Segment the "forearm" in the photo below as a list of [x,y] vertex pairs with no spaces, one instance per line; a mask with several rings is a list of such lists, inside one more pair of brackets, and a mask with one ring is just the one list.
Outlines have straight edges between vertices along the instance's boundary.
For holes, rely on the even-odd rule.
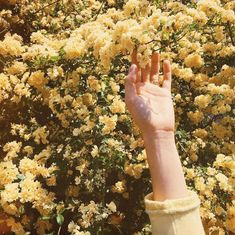
[[178,153],[175,143],[175,137],[173,131],[159,131],[154,133],[149,134],[143,134],[144,142],[146,150],[149,167],[152,180],[153,194],[153,199],[155,200],[162,201],[168,199],[181,198],[187,196],[187,188],[183,172],[183,170]]

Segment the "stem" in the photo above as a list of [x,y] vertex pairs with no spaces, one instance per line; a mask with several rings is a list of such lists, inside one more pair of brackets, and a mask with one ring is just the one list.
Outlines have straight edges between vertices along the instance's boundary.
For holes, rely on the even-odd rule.
[[61,225],[58,230],[57,235],[60,235],[61,227]]
[[102,3],[94,19],[95,20],[96,20],[101,11],[102,8],[104,4],[104,1],[102,1]]
[[[168,45],[169,45],[176,41],[178,41],[184,37],[189,31],[186,31],[185,33],[178,38],[170,41],[169,40]],[[160,42],[163,40],[154,40],[154,39],[144,44],[146,45],[153,42]],[[163,46],[158,49],[154,50],[155,51],[159,51],[163,49],[164,47],[165,49],[165,45]]]
[[49,6],[50,6],[60,1],[61,0],[57,0],[53,2],[49,4],[48,4],[45,6],[41,8],[35,12],[33,13],[35,14],[48,7]]
[[177,145],[181,145],[180,146],[186,154],[187,155],[190,157],[188,153],[180,142],[177,142]]
[[233,39],[233,34],[230,23],[227,23],[228,28],[229,32],[229,34],[231,41],[232,45],[235,46],[234,37]]
[[[33,13],[34,14],[36,14],[47,7],[52,5],[60,1],[61,0],[57,0],[41,8]],[[9,32],[10,28],[9,26],[7,27],[0,32],[0,35],[8,30]],[[21,17],[19,20],[15,22],[15,24],[19,23],[21,21]]]

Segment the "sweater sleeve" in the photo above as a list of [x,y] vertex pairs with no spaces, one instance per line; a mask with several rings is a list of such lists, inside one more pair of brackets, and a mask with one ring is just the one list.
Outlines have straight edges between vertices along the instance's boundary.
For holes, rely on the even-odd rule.
[[183,198],[172,199],[168,199],[164,201],[159,201],[153,200],[153,192],[149,193],[144,197],[145,209],[146,212],[149,216],[151,224],[152,230],[152,234],[155,235],[205,235],[204,229],[201,221],[199,207],[200,209],[200,200],[198,196],[195,191],[188,190],[188,196]]

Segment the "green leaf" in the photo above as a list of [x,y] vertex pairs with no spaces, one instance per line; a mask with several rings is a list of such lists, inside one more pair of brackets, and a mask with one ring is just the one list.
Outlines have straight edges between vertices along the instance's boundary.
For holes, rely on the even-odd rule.
[[42,216],[41,219],[44,220],[48,220],[52,217],[48,216]]
[[59,54],[62,58],[66,53],[63,47],[59,50]]
[[17,180],[18,179],[22,180],[26,178],[25,177],[23,174],[17,174],[16,178],[17,176]]
[[20,214],[26,213],[25,212],[24,206],[20,206],[19,209]]
[[58,56],[53,56],[49,59],[53,62],[55,62],[59,60],[61,58]]
[[57,223],[60,225],[62,225],[64,221],[64,219],[63,215],[59,214],[58,214],[56,218]]

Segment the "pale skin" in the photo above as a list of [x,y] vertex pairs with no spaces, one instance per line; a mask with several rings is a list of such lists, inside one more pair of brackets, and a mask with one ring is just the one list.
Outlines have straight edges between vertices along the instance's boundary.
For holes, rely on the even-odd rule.
[[174,133],[175,129],[175,117],[173,103],[171,95],[171,83],[172,79],[170,62],[167,60],[163,60],[163,79],[162,86],[153,83],[155,78],[159,78],[160,66],[160,55],[157,51],[153,53],[151,59],[151,64],[147,64],[145,68],[140,68],[138,63],[136,50],[134,50],[132,54],[132,64],[129,73],[126,77],[125,82],[125,103],[134,121],[140,129],[144,140],[150,172],[152,180],[153,196],[153,200],[162,201],[169,199],[176,199],[188,196],[187,187],[185,180],[181,163],[176,146]]

